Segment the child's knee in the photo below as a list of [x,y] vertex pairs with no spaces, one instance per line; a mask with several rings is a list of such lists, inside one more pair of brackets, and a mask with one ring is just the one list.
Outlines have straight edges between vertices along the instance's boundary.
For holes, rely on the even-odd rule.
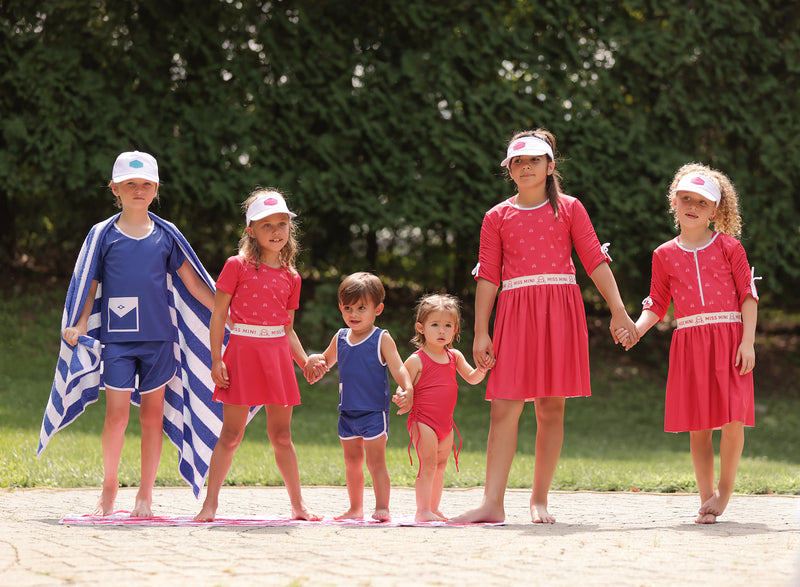
[[107,429],[118,431],[124,431],[127,427],[129,419],[129,411],[116,410],[107,412],[105,416],[104,427]]
[[388,471],[385,458],[385,451],[375,448],[371,450],[366,451],[366,461],[368,469],[373,476],[378,473],[383,473],[384,471]]
[[273,447],[278,449],[290,447],[292,444],[291,431],[289,427],[282,427],[277,429],[268,431],[268,436]]
[[542,426],[563,424],[565,409],[565,404],[562,398],[543,398],[536,401],[536,415],[537,425]]
[[163,411],[149,410],[141,410],[139,416],[140,422],[142,429],[155,429],[153,428],[161,429],[163,425]]
[[428,461],[420,460],[419,469],[419,474],[423,476],[428,475],[433,475],[441,468],[436,460],[433,459]]
[[230,451],[235,450],[241,442],[243,438],[244,430],[226,429],[224,427],[218,439],[217,443],[220,447]]

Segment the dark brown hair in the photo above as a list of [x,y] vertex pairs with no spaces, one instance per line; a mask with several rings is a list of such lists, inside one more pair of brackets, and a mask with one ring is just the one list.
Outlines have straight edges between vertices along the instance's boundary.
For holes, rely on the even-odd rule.
[[375,275],[367,272],[358,272],[348,276],[343,280],[338,289],[338,297],[340,305],[351,305],[363,299],[373,302],[376,306],[383,302],[385,298],[385,289],[379,278]]

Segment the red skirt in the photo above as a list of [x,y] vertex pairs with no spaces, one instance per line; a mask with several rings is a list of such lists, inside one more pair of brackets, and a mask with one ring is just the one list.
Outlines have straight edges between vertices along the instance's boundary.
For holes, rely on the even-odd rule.
[[695,431],[719,428],[723,425],[736,421],[748,426],[754,426],[754,397],[753,372],[740,376],[739,368],[734,366],[737,351],[742,339],[743,329],[742,322],[732,323],[710,324],[677,329],[673,333],[671,344],[665,408],[665,432]]
[[285,406],[298,406],[301,402],[288,336],[265,338],[231,335],[222,359],[227,368],[230,383],[228,388],[216,387],[212,399],[225,404],[255,406],[270,404]]
[[533,400],[540,397],[578,397],[591,395],[589,367],[588,332],[583,302],[578,285],[541,285],[517,288],[499,292],[493,340],[496,364],[490,373],[487,385],[486,399]]

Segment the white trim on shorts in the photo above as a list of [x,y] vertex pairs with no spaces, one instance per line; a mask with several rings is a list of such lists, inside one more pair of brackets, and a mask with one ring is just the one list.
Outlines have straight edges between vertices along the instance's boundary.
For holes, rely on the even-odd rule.
[[388,410],[381,410],[383,417],[383,431],[379,434],[375,436],[371,437],[358,436],[344,437],[339,436],[340,440],[352,440],[360,438],[366,440],[364,441],[374,440],[384,436],[388,439]]
[[[177,366],[171,377],[165,381],[162,385],[157,386],[149,390],[139,391],[140,395],[145,395],[153,392],[167,385],[176,377],[177,371]],[[137,390],[134,388],[117,388],[113,386],[108,385],[104,383],[103,387],[107,390],[132,393]]]

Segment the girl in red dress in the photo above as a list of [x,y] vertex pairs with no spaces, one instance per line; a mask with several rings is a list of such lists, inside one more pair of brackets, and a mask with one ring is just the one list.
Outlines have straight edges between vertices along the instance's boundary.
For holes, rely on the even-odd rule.
[[[611,328],[615,342],[619,342],[617,330],[638,341],[634,324],[628,316],[607,262],[611,259],[599,242],[585,208],[578,199],[561,193],[555,159],[555,137],[544,129],[520,133],[511,140],[503,163],[519,192],[486,212],[481,231],[479,262],[475,272],[476,280],[474,358],[479,369],[493,368],[488,381],[486,399],[492,401],[485,489],[482,505],[454,519],[459,522],[499,522],[504,520],[503,498],[516,447],[518,422],[526,401],[534,401],[537,424],[534,480],[530,508],[533,523],[555,523],[547,508],[547,497],[562,447],[565,397],[590,396],[588,337],[584,306],[571,256],[573,245],[585,269],[612,311]],[[489,335],[489,318],[497,298],[494,339]]]
[[452,448],[456,462],[460,448],[455,450],[453,414],[458,395],[457,373],[467,382],[474,385],[483,380],[486,370],[473,368],[460,351],[452,348],[453,339],[460,334],[460,305],[458,299],[446,294],[432,294],[423,297],[417,305],[415,323],[416,334],[412,341],[419,349],[406,360],[405,365],[413,383],[412,405],[407,422],[407,427],[418,456],[420,467],[415,484],[417,510],[415,516],[417,522],[446,520],[439,507],[443,489],[444,471]]
[[[692,163],[680,167],[671,183],[668,198],[680,235],[656,248],[653,257],[650,296],[644,300],[642,314],[636,324],[639,334],[643,334],[664,317],[672,300],[677,324],[671,343],[665,407],[665,432],[689,431],[691,453],[701,501],[697,523],[714,523],[723,512],[731,496],[744,441],[744,426],[754,426],[754,395],[752,371],[755,363],[754,343],[758,298],[754,275],[738,237],[741,231],[737,192],[727,175],[703,165]],[[714,429],[721,429],[720,455],[721,467],[718,485],[714,487],[714,452],[711,435]]]
[[[282,195],[272,190],[256,190],[244,203],[246,227],[239,244],[239,254],[227,260],[219,277],[210,327],[212,378],[216,386],[213,399],[223,403],[223,427],[211,457],[206,500],[194,520],[213,521],[218,505],[218,496],[232,461],[233,454],[243,438],[251,407],[265,405],[268,435],[274,450],[275,458],[289,495],[294,519],[321,520],[307,507],[301,495],[297,458],[291,438],[292,407],[301,403],[292,359],[305,366],[307,356],[293,328],[294,314],[299,305],[301,278],[293,264],[298,247],[291,218],[297,216],[290,212]],[[228,313],[234,326],[223,357],[222,346]]]

